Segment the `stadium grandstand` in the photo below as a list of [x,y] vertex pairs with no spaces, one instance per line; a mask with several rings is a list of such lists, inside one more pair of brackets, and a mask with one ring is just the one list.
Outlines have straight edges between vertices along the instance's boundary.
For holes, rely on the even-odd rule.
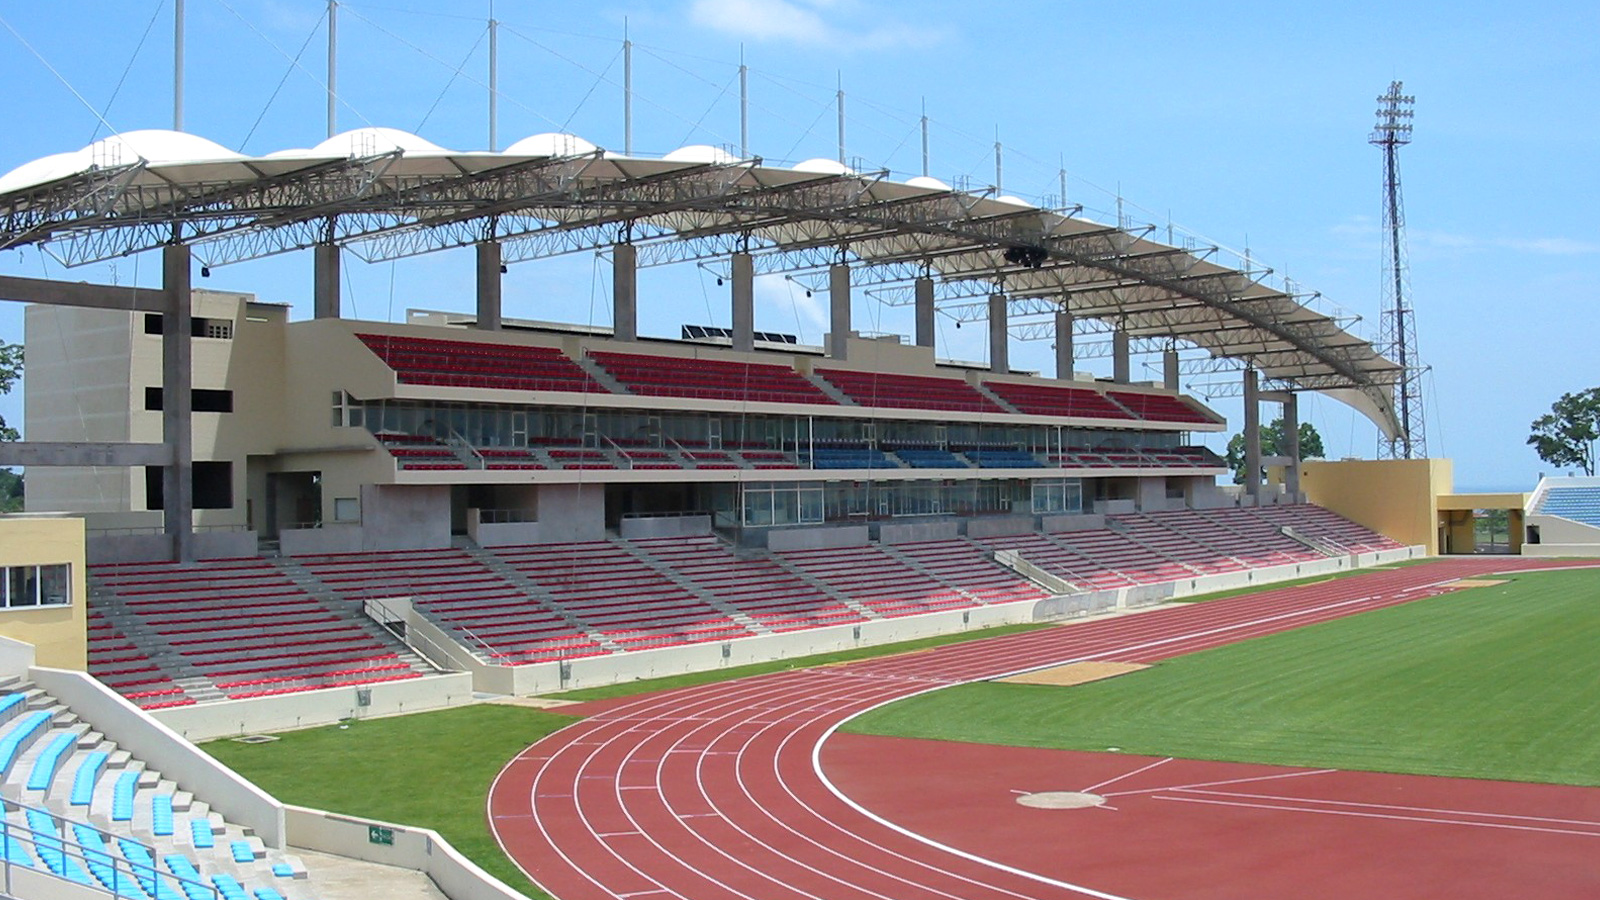
[[[1404,369],[1289,286],[1276,287],[1246,258],[1225,266],[1217,248],[1155,241],[1150,230],[921,177],[899,181],[824,158],[783,166],[695,144],[658,157],[613,153],[570,133],[535,134],[495,152],[456,152],[394,128],[361,127],[312,147],[248,156],[179,130],[129,131],[0,174],[0,248],[48,246],[69,266],[157,252],[163,281],[157,288],[0,276],[0,299],[26,303],[26,440],[0,447],[0,465],[27,465],[27,515],[0,517],[0,602],[9,612],[0,652],[0,774],[6,788],[4,860],[20,896],[311,899],[314,885],[289,836],[425,870],[438,884],[478,884],[460,896],[511,897],[430,831],[395,834],[387,825],[284,807],[187,743],[760,662],[1006,624],[1049,622],[1418,557],[1446,547],[1455,520],[1440,460],[1370,471],[1299,460],[1298,397],[1314,391],[1349,404],[1391,439],[1400,429],[1392,393]],[[471,284],[398,322],[346,318],[340,266],[461,248],[476,254]],[[507,316],[501,302],[506,267],[581,251],[602,255],[610,269],[609,327]],[[705,265],[726,285],[730,329],[685,322],[676,336],[640,334],[640,306],[682,307],[682,298],[640,291],[641,268]],[[1533,544],[1558,552],[1600,529],[1600,486],[1554,478],[1515,503]],[[194,287],[195,272],[301,250],[312,257],[311,318],[294,320],[287,298]],[[1231,424],[1180,384],[1180,351],[1231,365],[1244,401],[1245,481],[1201,441]],[[755,278],[776,273],[825,295],[830,326],[819,344],[755,328]],[[902,290],[916,317],[913,335],[874,334],[851,320],[853,290]],[[1013,314],[1046,315],[1054,372],[1012,367]],[[988,331],[984,362],[951,359],[934,326],[958,304]],[[1072,337],[1085,320],[1109,338],[1111,375],[1079,371]],[[1289,446],[1264,457],[1258,437],[1262,404],[1280,408]],[[1384,517],[1401,483],[1432,489],[1411,520]],[[1134,354],[1160,354],[1160,379],[1135,379]]]

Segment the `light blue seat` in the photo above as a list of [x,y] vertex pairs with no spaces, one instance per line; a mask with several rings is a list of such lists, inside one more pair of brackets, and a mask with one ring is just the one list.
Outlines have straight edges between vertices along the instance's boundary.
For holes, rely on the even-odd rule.
[[35,761],[26,784],[29,790],[45,791],[49,789],[56,773],[64,761],[66,755],[71,752],[78,738],[75,733],[63,732],[54,737]]
[[112,820],[116,822],[126,822],[131,821],[133,813],[133,806],[139,775],[138,771],[126,771],[119,776],[113,790]]
[[162,794],[154,797],[152,801],[152,832],[159,836],[172,836],[174,827],[172,803],[174,798],[169,794]]
[[135,877],[124,867],[117,867],[115,858],[111,856],[102,836],[98,831],[87,825],[74,823],[73,828],[75,839],[82,849],[84,861],[97,881],[109,891],[118,897],[140,898],[144,897]]
[[211,821],[205,819],[191,819],[190,826],[193,846],[200,849],[212,848],[215,844],[215,837]]
[[237,880],[228,874],[219,874],[212,877],[212,882],[221,896],[225,900],[249,900],[249,896]]
[[230,849],[233,860],[240,863],[252,862],[255,858],[254,852],[250,845],[247,841],[233,841],[230,845]]
[[213,893],[201,880],[200,874],[193,862],[180,854],[168,854],[163,857],[168,869],[180,879],[178,883],[179,887],[190,900],[211,900]]
[[9,773],[22,749],[29,745],[40,734],[50,721],[50,714],[45,711],[35,711],[24,716],[0,738],[0,777]]
[[26,814],[27,825],[32,832],[36,852],[41,862],[53,873],[76,883],[88,885],[92,883],[89,875],[76,860],[68,857],[55,822],[51,816],[39,810],[27,809]]
[[74,806],[91,806],[96,785],[104,771],[109,755],[102,751],[95,751],[85,755],[75,772],[69,803]]

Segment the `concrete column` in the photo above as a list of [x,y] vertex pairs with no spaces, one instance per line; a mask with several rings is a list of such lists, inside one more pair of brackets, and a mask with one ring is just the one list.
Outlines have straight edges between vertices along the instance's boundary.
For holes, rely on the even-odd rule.
[[339,318],[341,314],[341,252],[339,246],[331,243],[318,243],[313,248],[314,272],[314,318]]
[[1009,343],[1007,298],[1002,292],[995,292],[988,297],[988,315],[990,366],[992,372],[1003,374],[1009,373],[1009,364],[1008,351]]
[[736,252],[731,257],[732,305],[732,349],[750,353],[754,348],[753,305],[753,287],[754,269],[752,256],[746,252]]
[[1298,410],[1298,395],[1289,391],[1282,402],[1283,444],[1280,448],[1280,453],[1288,458],[1285,473],[1285,488],[1292,500],[1300,493],[1300,456]]
[[933,279],[926,277],[916,278],[914,285],[915,309],[915,343],[918,347],[935,347],[935,311],[934,302],[935,296]]
[[840,263],[832,265],[829,270],[830,313],[829,356],[836,359],[847,359],[848,342],[851,332],[851,298],[850,271],[848,265]]
[[632,243],[622,243],[613,246],[613,338],[620,341],[637,341],[637,249]]
[[1261,461],[1259,384],[1257,370],[1247,368],[1244,373],[1243,392],[1244,415],[1245,461],[1244,484],[1247,496],[1258,499],[1261,493],[1260,474]]
[[169,244],[162,249],[163,291],[167,297],[163,316],[162,361],[163,389],[163,442],[172,450],[172,460],[163,470],[163,512],[164,532],[170,540],[172,561],[183,562],[193,560],[193,449],[191,399],[192,389],[192,261],[189,246],[182,244]]
[[1054,316],[1055,376],[1057,380],[1072,380],[1074,376],[1075,361],[1073,339],[1073,327],[1074,317],[1064,309],[1058,309]]
[[1163,384],[1166,389],[1177,392],[1180,386],[1179,357],[1176,350],[1170,349],[1163,352]]
[[480,330],[497,331],[501,329],[502,315],[502,252],[500,242],[490,240],[476,243],[476,293],[477,309],[476,328]]
[[1128,384],[1131,380],[1130,348],[1131,340],[1129,335],[1125,330],[1118,329],[1113,332],[1112,339],[1113,363],[1113,381],[1120,384]]

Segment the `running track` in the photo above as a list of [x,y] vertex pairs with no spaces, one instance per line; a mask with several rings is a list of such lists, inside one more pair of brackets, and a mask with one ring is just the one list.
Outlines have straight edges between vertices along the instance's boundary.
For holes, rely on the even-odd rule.
[[837,725],[870,707],[939,687],[1077,660],[1152,661],[1434,595],[1453,580],[1496,572],[1571,565],[1540,560],[1463,558],[1370,573],[1313,585],[1099,620],[849,664],[800,670],[575,707],[590,716],[534,744],[507,765],[490,790],[489,821],[499,843],[524,871],[558,900],[1046,900],[1119,895],[1002,865],[898,828],[840,795],[817,764],[823,743]]

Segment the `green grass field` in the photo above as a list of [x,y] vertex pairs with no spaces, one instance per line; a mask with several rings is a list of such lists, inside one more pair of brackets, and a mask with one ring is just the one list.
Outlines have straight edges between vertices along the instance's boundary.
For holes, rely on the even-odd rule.
[[333,726],[283,733],[277,742],[250,745],[224,740],[207,743],[203,749],[284,802],[436,830],[473,861],[508,884],[535,897],[544,897],[500,850],[486,824],[487,790],[501,768],[528,745],[575,720],[523,707],[483,704],[435,712],[354,722],[344,729]]
[[1094,751],[1115,747],[1129,753],[1217,760],[1600,786],[1600,640],[1600,571],[1517,575],[1507,585],[1473,589],[1181,657],[1137,673],[1072,688],[982,683],[943,690],[881,708],[849,724],[853,732]]

